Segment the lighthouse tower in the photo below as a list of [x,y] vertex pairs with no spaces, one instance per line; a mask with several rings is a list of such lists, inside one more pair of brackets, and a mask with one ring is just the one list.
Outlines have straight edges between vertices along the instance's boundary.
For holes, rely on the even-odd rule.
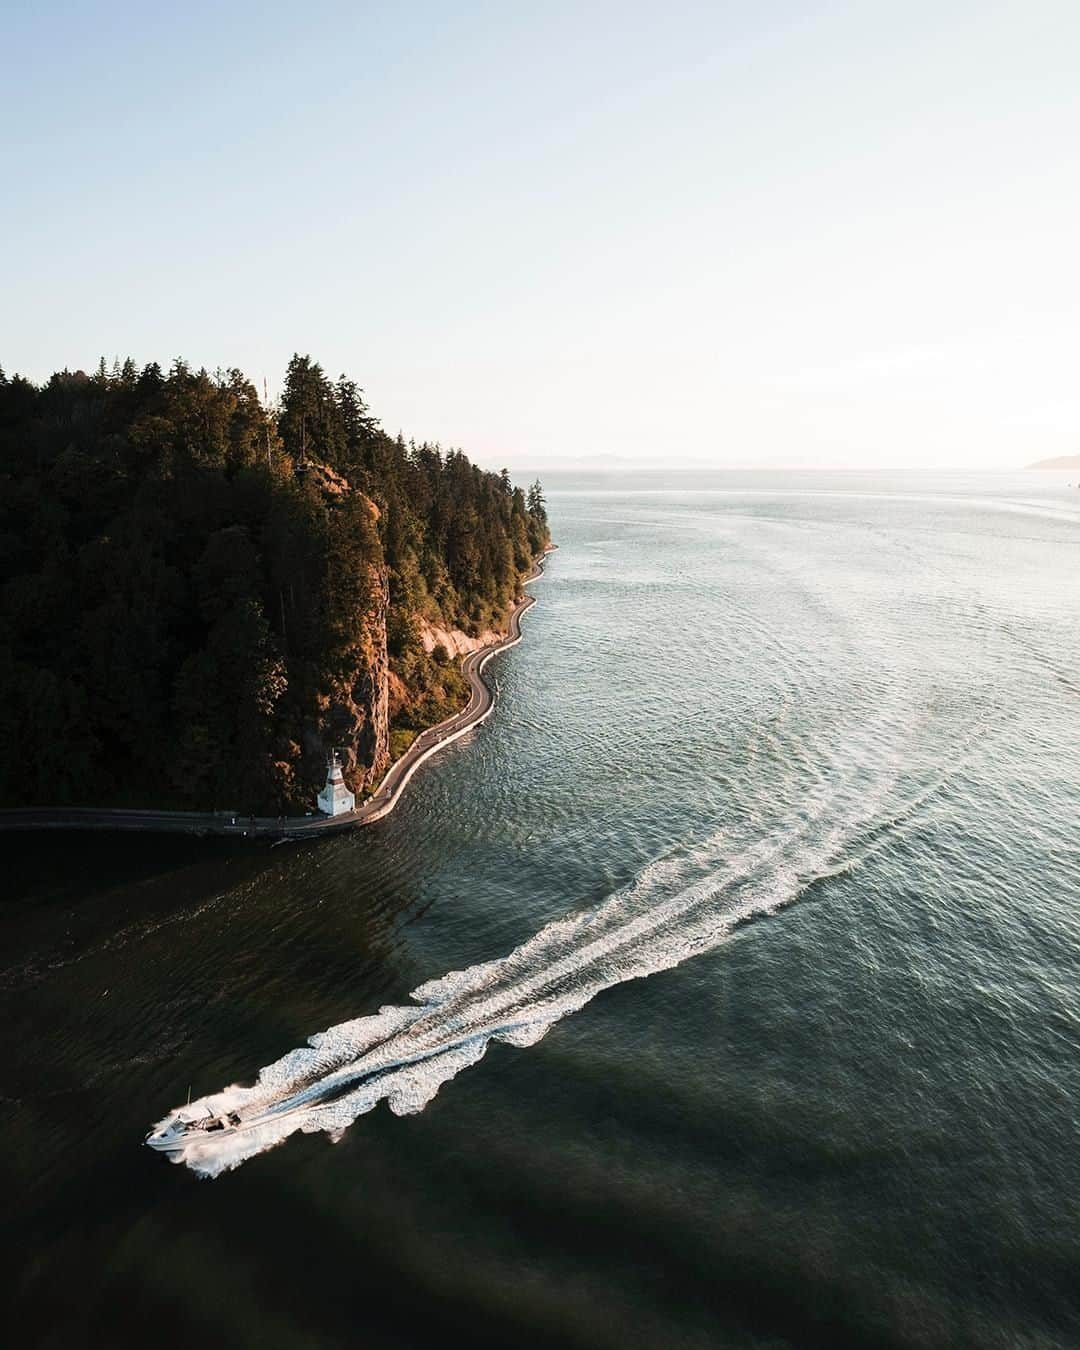
[[343,778],[341,763],[336,750],[333,750],[329,758],[326,783],[323,790],[318,795],[317,801],[319,810],[329,816],[336,816],[353,811],[355,807],[355,798],[353,793],[348,790]]

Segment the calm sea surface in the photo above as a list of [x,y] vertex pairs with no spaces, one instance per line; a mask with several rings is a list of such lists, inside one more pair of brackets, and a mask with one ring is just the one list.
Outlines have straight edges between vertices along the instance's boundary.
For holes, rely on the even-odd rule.
[[[548,499],[557,542],[521,645],[493,662],[502,697],[489,723],[421,769],[394,816],[349,838],[273,848],[84,837],[4,838],[5,898],[0,907],[0,1121],[7,1329],[31,1346],[427,1347],[460,1338],[473,1347],[1051,1347],[1080,1345],[1080,498],[1075,474],[951,478],[729,474],[685,479],[551,480]],[[233,1085],[272,1121],[241,1148],[172,1165],[140,1142],[170,1108]]]

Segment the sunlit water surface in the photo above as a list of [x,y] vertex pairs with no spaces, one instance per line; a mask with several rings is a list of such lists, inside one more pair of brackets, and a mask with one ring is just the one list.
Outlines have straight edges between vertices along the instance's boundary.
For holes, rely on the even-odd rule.
[[[16,1323],[34,1345],[427,1346],[463,1334],[473,1346],[1069,1346],[1080,1340],[1080,493],[1066,475],[985,478],[741,475],[679,480],[552,480],[549,506],[558,543],[520,646],[495,661],[501,700],[491,721],[421,770],[396,814],[373,828],[318,845],[257,849],[118,838],[9,838],[0,981],[0,1144]],[[140,1140],[190,1093],[265,1116],[266,1125],[170,1165]]]

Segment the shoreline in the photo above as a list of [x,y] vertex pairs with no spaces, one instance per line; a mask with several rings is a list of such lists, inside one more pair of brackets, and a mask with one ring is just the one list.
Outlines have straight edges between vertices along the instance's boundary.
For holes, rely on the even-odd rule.
[[[316,812],[303,816],[244,817],[230,811],[206,812],[160,811],[117,808],[70,807],[56,808],[36,807],[0,809],[0,831],[72,830],[133,831],[239,838],[303,839],[365,826],[387,817],[395,808],[414,773],[430,757],[486,720],[495,707],[495,693],[482,677],[483,668],[495,656],[522,641],[521,620],[537,599],[527,594],[510,612],[506,638],[465,655],[461,667],[470,685],[470,699],[463,710],[419,733],[402,756],[390,765],[372,796],[351,812],[331,817]],[[523,587],[543,577],[547,556],[558,546],[554,544],[535,560],[531,571],[519,583]]]

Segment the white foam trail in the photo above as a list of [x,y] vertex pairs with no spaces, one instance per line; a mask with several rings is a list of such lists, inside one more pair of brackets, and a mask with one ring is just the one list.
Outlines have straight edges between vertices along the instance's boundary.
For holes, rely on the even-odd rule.
[[884,738],[875,745],[875,778],[857,773],[839,783],[814,783],[800,805],[776,830],[762,837],[755,819],[719,832],[686,853],[655,860],[628,886],[591,909],[552,922],[505,957],[449,973],[420,986],[411,994],[416,1006],[392,1007],[330,1028],[262,1070],[253,1087],[235,1086],[190,1104],[191,1117],[234,1110],[257,1123],[236,1134],[193,1142],[177,1158],[202,1176],[216,1176],[298,1132],[324,1131],[334,1140],[360,1115],[384,1099],[396,1115],[422,1111],[446,1082],[480,1059],[493,1039],[522,1048],[536,1043],[552,1026],[616,984],[654,974],[714,948],[740,924],[793,902],[810,879],[835,866],[848,839],[872,820],[896,778],[888,768]]
[[[303,1131],[337,1137],[381,1100],[397,1115],[422,1111],[444,1084],[481,1059],[492,1040],[522,1048],[537,1043],[555,1024],[616,984],[669,969],[722,943],[741,923],[791,904],[814,879],[845,871],[918,816],[989,729],[976,723],[946,750],[937,729],[925,757],[911,751],[935,720],[913,687],[892,679],[884,667],[869,710],[864,703],[859,717],[800,718],[797,731],[788,716],[816,679],[814,664],[793,654],[779,665],[780,709],[766,708],[754,740],[764,762],[784,766],[784,772],[758,774],[741,791],[746,818],[687,848],[652,861],[631,884],[597,905],[554,921],[504,957],[445,974],[416,988],[410,1006],[393,1006],[330,1028],[261,1070],[251,1087],[235,1086],[191,1104],[192,1116],[238,1110],[247,1124],[239,1133],[193,1142],[178,1159],[203,1176],[215,1176]],[[914,765],[918,776],[899,786]]]

